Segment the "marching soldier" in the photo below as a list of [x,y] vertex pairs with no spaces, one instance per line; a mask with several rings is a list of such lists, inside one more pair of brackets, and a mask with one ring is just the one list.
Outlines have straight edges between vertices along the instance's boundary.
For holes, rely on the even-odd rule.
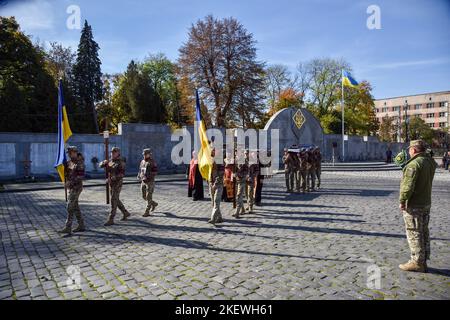
[[256,152],[251,152],[249,160],[249,171],[247,181],[247,188],[246,192],[247,196],[247,209],[251,214],[253,211],[254,202],[255,190],[255,186],[259,172],[259,166]]
[[432,184],[437,164],[426,151],[425,141],[419,140],[415,140],[410,143],[409,151],[410,159],[403,168],[403,176],[401,182],[399,200],[406,228],[406,234],[411,253],[411,257],[408,263],[398,265],[402,271],[427,272],[427,261],[430,257],[430,248],[429,225],[431,201]]
[[237,150],[236,161],[237,161],[235,174],[233,178],[236,179],[236,185],[237,189],[236,196],[236,202],[237,204],[235,213],[232,216],[239,219],[240,213],[245,214],[244,204],[243,203],[243,199],[244,193],[246,189],[246,184],[248,176],[248,161],[247,157],[249,152],[246,150],[244,155],[241,148]]
[[147,217],[150,216],[150,210],[152,213],[159,204],[153,200],[153,195],[155,184],[155,178],[157,174],[157,166],[156,162],[153,158],[152,154],[151,149],[143,149],[143,155],[144,159],[141,161],[140,165],[138,178],[140,179],[141,183],[141,190],[143,199],[147,201],[147,206],[143,217]]
[[315,176],[317,180],[317,186],[316,184],[317,189],[319,189],[321,184],[321,171],[322,155],[319,147],[316,147],[314,150],[313,155],[314,153],[315,167]]
[[211,156],[213,159],[213,163],[211,175],[209,183],[211,199],[212,203],[212,210],[211,219],[207,222],[213,224],[224,222],[222,216],[220,209],[220,204],[222,196],[224,180],[224,173],[225,169],[223,164],[217,163],[214,158],[216,152],[213,148],[211,152]]
[[315,187],[315,161],[312,147],[310,147],[307,151],[307,159],[306,157],[307,165],[307,192],[309,192],[314,191]]
[[111,204],[111,211],[107,222],[103,225],[108,226],[114,225],[114,220],[118,207],[123,215],[121,221],[126,221],[131,214],[127,211],[120,199],[120,194],[122,187],[123,182],[123,178],[125,174],[125,168],[126,164],[124,159],[120,155],[120,149],[117,147],[113,147],[111,151],[111,160],[107,161],[107,159],[100,163],[100,168],[106,168],[109,177],[108,182],[110,186]]
[[300,186],[301,184],[301,193],[305,193],[307,189],[307,183],[308,165],[307,158],[308,156],[305,148],[301,148],[300,153],[299,152],[298,157],[300,164],[299,174],[299,178],[301,181]]
[[[83,181],[85,174],[85,168],[84,159],[82,155],[74,145],[67,148],[67,152],[70,159],[65,166],[66,187],[68,191],[67,216],[65,227],[60,233],[69,234],[73,232],[82,232],[86,230],[84,220],[80,210],[78,200],[83,188]],[[75,216],[79,225],[72,231],[73,216]]]
[[285,148],[284,151],[284,155],[282,160],[284,165],[285,172],[285,176],[286,188],[287,192],[292,192],[294,188],[294,181],[296,178],[296,173],[294,169],[294,159],[292,153],[289,153],[287,148]]

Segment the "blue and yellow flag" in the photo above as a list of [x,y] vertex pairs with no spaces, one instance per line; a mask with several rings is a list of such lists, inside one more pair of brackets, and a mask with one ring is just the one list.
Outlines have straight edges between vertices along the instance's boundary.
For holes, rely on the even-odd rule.
[[357,81],[352,77],[350,73],[344,70],[342,72],[342,81],[344,86],[356,88],[359,85]]
[[64,100],[63,91],[62,80],[59,80],[58,93],[58,151],[56,159],[54,166],[58,172],[62,182],[66,181],[65,180],[64,166],[66,162],[65,144],[72,134],[69,123],[65,105]]
[[208,140],[206,132],[206,127],[202,117],[200,105],[200,101],[199,97],[198,90],[196,90],[196,118],[201,146],[198,155],[198,162],[199,170],[201,174],[204,179],[209,180],[211,176],[212,168],[213,163],[211,155],[211,149]]

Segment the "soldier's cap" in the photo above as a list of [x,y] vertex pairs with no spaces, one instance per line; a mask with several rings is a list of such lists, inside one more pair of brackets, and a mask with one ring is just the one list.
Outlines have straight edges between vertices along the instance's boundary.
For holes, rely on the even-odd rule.
[[74,152],[78,152],[78,148],[75,146],[69,146],[68,148],[67,146],[67,151],[68,153],[74,151]]
[[409,148],[418,147],[424,149],[426,148],[426,143],[422,140],[412,140],[410,143]]
[[153,153],[151,152],[153,151],[149,148],[145,148],[147,149],[144,149],[142,154],[144,155],[149,154]]
[[111,152],[119,152],[120,154],[120,148],[116,147],[113,147],[111,150]]

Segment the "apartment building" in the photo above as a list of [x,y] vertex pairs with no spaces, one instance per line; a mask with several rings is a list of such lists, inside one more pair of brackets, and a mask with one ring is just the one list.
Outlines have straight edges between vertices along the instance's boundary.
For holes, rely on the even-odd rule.
[[403,123],[406,119],[410,119],[414,117],[421,117],[432,129],[444,129],[450,127],[450,111],[449,107],[450,99],[450,91],[446,91],[442,92],[438,92],[388,98],[375,100],[376,117],[381,123],[383,118],[387,116],[392,117],[399,123]]

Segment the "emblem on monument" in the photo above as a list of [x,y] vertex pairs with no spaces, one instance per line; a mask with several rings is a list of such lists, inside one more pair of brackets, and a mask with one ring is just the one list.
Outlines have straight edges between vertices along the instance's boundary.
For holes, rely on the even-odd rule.
[[300,129],[303,125],[304,124],[306,119],[305,118],[301,110],[302,109],[298,109],[294,115],[293,118],[293,120],[298,129]]

